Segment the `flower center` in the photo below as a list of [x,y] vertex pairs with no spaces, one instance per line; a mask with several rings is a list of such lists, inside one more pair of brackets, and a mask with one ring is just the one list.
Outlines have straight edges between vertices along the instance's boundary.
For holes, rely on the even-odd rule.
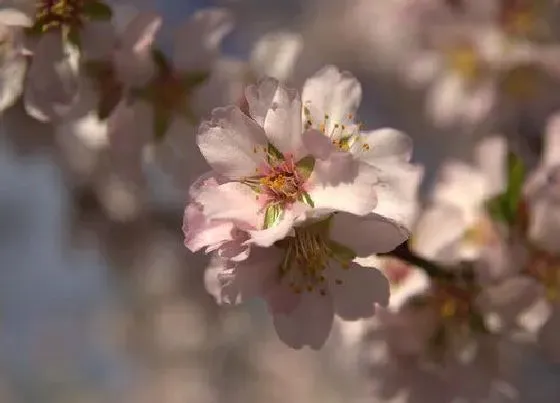
[[45,32],[51,29],[55,29],[65,27],[77,27],[82,26],[84,5],[88,0],[38,0],[36,4],[36,10],[35,25],[41,32]]
[[292,159],[290,158],[274,166],[270,166],[265,169],[266,173],[259,178],[259,193],[265,196],[265,204],[277,204],[284,207],[297,201],[304,190],[305,179],[299,173]]
[[501,16],[500,17],[502,25],[505,31],[511,35],[520,36],[532,35],[538,28],[539,16],[541,13],[543,4],[537,0],[525,1],[527,0],[502,0]]
[[406,263],[399,259],[393,258],[385,258],[383,264],[383,272],[387,278],[392,287],[397,288],[407,279],[412,272],[411,267]]
[[433,293],[434,295],[435,306],[443,320],[453,320],[454,322],[463,323],[468,322],[473,312],[473,290],[466,285],[462,285],[453,283],[436,282]]
[[320,131],[331,139],[332,144],[342,151],[368,151],[370,148],[369,144],[364,140],[365,137],[360,132],[363,125],[354,123],[354,114],[347,114],[341,121],[336,121],[330,118],[330,115],[325,114],[322,120],[316,120],[313,116],[310,107],[310,103],[308,100],[303,110],[305,118],[305,130],[312,128]]
[[551,302],[556,302],[560,301],[560,259],[545,253],[538,253],[532,260],[530,264],[524,269],[524,274],[534,279],[541,284],[542,284],[546,291],[546,298]]
[[473,46],[466,44],[461,44],[449,50],[447,56],[449,68],[458,74],[466,80],[472,81],[478,78],[481,72],[481,65],[479,57]]
[[[355,253],[348,248],[331,240],[329,236],[329,230],[331,217],[305,226],[294,228],[294,236],[277,242],[277,246],[285,249],[285,256],[279,270],[280,277],[287,283],[294,293],[311,292],[317,291],[323,296],[327,294],[327,284],[325,272],[332,260],[337,261],[344,270],[348,270],[350,262],[356,257]],[[335,285],[342,285],[342,280],[335,279]]]
[[490,219],[483,218],[478,221],[464,233],[463,238],[463,242],[468,245],[479,247],[493,244],[499,241],[498,235]]

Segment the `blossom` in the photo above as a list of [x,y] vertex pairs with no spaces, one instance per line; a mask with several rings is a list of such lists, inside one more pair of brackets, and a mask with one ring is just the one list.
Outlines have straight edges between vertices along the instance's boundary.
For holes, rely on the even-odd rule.
[[22,31],[6,23],[10,20],[4,15],[5,11],[0,10],[0,81],[1,85],[0,90],[0,113],[14,104],[22,93],[23,89],[24,78],[26,70],[26,63],[22,39]]
[[[265,230],[274,226],[286,219],[294,222],[305,210],[312,209],[319,212],[344,211],[363,216],[373,211],[378,198],[376,193],[378,178],[374,168],[356,159],[351,154],[338,150],[326,136],[314,129],[303,127],[301,102],[298,94],[286,88],[275,79],[266,79],[247,89],[247,96],[250,118],[237,107],[217,108],[213,113],[213,120],[201,124],[198,141],[201,152],[216,173],[228,179],[227,183],[206,191],[196,199],[204,206],[205,214],[211,219],[215,218],[237,220],[254,223],[256,216],[257,228]],[[274,237],[264,242],[270,244],[275,241]],[[231,200],[225,206],[223,200]]]
[[486,203],[505,188],[505,143],[502,137],[489,137],[479,144],[476,151],[477,156],[475,164],[471,165],[456,161],[449,161],[443,164],[430,201],[427,207],[419,216],[413,231],[412,248],[427,258],[450,264],[456,264],[463,260],[476,261],[487,247],[496,245],[500,240],[499,231],[486,211]]
[[[393,224],[378,216],[361,217],[340,212],[315,220],[307,221],[293,228],[292,232],[269,248],[253,247],[248,257],[240,261],[232,261],[215,255],[206,273],[207,287],[220,303],[236,304],[254,297],[261,297],[266,301],[273,318],[276,330],[281,340],[293,348],[300,348],[307,345],[318,350],[325,342],[329,334],[335,313],[345,320],[353,320],[374,315],[376,304],[384,305],[388,303],[389,293],[387,279],[376,269],[363,267],[352,261],[357,256],[367,256],[375,252],[389,251],[404,239],[405,233],[396,238],[384,235],[391,232]],[[371,239],[368,234],[379,234]]]
[[304,105],[304,127],[317,129],[327,136],[339,150],[351,153],[355,158],[375,168],[379,182],[376,188],[378,202],[374,211],[391,218],[405,225],[410,225],[416,213],[417,205],[417,190],[423,175],[422,166],[410,164],[412,153],[412,139],[403,132],[390,128],[385,128],[369,131],[363,131],[363,125],[356,122],[357,111],[361,101],[362,89],[359,81],[349,71],[342,72],[334,66],[325,66],[305,82],[302,94]]
[[27,112],[33,117],[41,121],[48,121],[66,113],[76,101],[79,84],[79,60],[81,55],[95,55],[108,53],[113,46],[114,34],[111,22],[112,8],[104,2],[95,0],[41,1],[28,0],[17,2],[9,2],[2,6],[4,16],[8,16],[4,23],[22,30],[26,28],[29,46],[28,51],[32,55],[25,84],[24,99]]

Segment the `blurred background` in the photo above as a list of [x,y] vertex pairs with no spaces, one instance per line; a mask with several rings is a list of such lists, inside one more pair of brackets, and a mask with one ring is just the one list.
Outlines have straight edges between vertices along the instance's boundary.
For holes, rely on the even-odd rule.
[[[290,350],[278,341],[265,307],[258,302],[234,308],[219,308],[205,290],[203,277],[204,257],[192,255],[184,246],[181,225],[187,189],[170,183],[163,173],[146,167],[150,197],[140,215],[132,220],[118,220],[102,205],[89,185],[75,182],[51,126],[28,121],[24,129],[15,129],[11,122],[22,118],[22,105],[16,104],[2,120],[0,151],[0,403],[191,403],[378,402],[368,394],[368,380],[347,338],[334,330],[325,349],[318,352]],[[426,188],[443,157],[470,158],[470,145],[486,122],[473,127],[445,125],[426,117],[422,99],[427,90],[408,86],[399,76],[385,73],[403,62],[395,52],[405,46],[399,39],[411,26],[404,20],[391,24],[387,50],[375,43],[375,37],[387,34],[367,2],[380,4],[381,0],[198,0],[157,0],[153,7],[162,14],[169,30],[178,26],[196,10],[210,6],[225,6],[235,14],[236,28],[221,47],[228,58],[243,60],[250,58],[256,42],[265,34],[278,31],[297,33],[303,38],[303,47],[288,82],[299,87],[307,77],[329,62],[354,73],[363,85],[364,98],[359,116],[370,129],[389,125],[408,132],[415,140],[414,160],[426,164]],[[531,350],[512,348],[512,355],[520,365],[514,376],[520,388],[520,402],[560,402],[560,367]],[[537,117],[532,121],[523,120],[523,130],[540,132],[543,120]],[[171,47],[167,36],[162,35],[161,47]],[[491,130],[502,130],[502,121]],[[462,136],[461,131],[475,132]]]

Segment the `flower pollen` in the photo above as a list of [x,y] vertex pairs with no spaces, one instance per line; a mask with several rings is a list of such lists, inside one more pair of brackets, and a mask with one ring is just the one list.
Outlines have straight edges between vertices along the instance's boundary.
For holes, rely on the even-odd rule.
[[524,274],[532,278],[542,285],[546,291],[546,298],[551,302],[556,302],[560,301],[560,259],[545,253],[537,253],[531,261],[524,271]]
[[38,0],[36,4],[36,25],[40,32],[46,32],[52,29],[56,29],[74,27],[80,27],[83,22],[84,3],[88,0]]
[[354,113],[348,113],[342,121],[338,122],[333,121],[329,115],[325,114],[322,121],[315,121],[310,110],[310,101],[307,101],[303,109],[305,120],[305,129],[315,128],[331,139],[332,144],[342,151],[368,151],[371,147],[364,141],[364,137],[360,132],[363,125],[360,123],[356,124],[354,121]]

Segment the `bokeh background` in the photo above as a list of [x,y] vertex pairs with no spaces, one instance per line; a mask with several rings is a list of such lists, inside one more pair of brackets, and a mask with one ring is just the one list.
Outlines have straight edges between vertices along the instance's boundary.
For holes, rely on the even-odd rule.
[[[36,123],[23,132],[11,130],[8,118],[3,121],[0,148],[0,403],[194,403],[375,402],[368,394],[368,379],[336,330],[321,352],[289,350],[277,340],[264,306],[257,302],[236,308],[219,308],[205,290],[202,275],[203,257],[193,256],[184,248],[181,229],[183,205],[165,195],[186,195],[186,189],[171,189],[160,174],[153,177],[154,196],[148,212],[134,222],[122,223],[108,218],[87,187],[69,187],[50,128]],[[391,125],[417,138],[414,159],[427,165],[427,183],[443,156],[462,156],[468,137],[455,136],[434,127],[424,117],[419,95],[372,73],[368,46],[351,41],[353,31],[363,29],[342,20],[336,10],[348,1],[244,0],[217,1],[159,0],[156,5],[170,27],[177,25],[202,6],[226,5],[236,14],[237,28],[225,41],[224,52],[234,58],[247,58],[256,39],[268,32],[283,30],[301,32],[306,42],[293,82],[297,85],[328,61],[353,72],[361,81],[365,91],[360,116],[369,128]],[[536,353],[515,347],[511,353],[521,365],[517,375],[522,403],[560,402],[560,367],[547,362]],[[10,114],[22,113],[18,104]],[[162,47],[169,46],[163,36]]]

